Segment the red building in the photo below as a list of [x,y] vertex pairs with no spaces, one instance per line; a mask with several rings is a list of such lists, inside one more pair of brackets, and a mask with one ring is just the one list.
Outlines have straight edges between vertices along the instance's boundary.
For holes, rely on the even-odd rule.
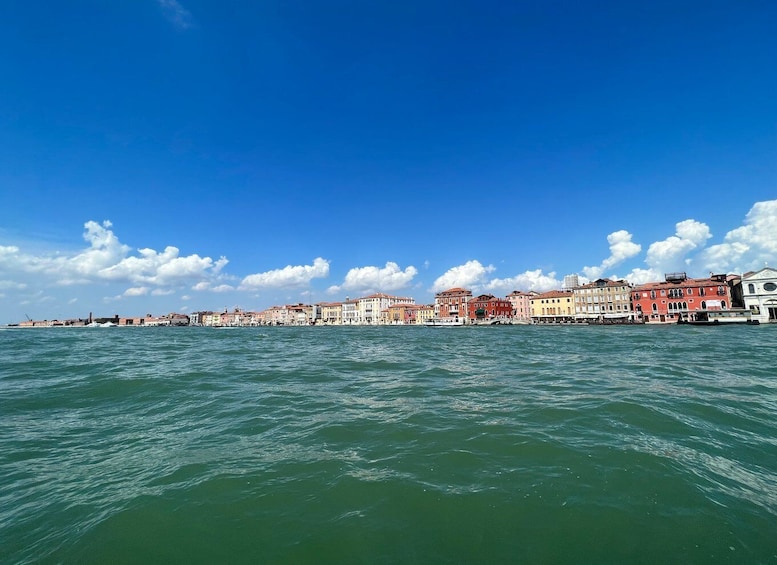
[[512,304],[508,299],[502,298],[498,298],[489,294],[484,294],[474,298],[470,299],[467,305],[468,311],[468,319],[471,321],[479,320],[511,318],[513,313],[513,308]]
[[671,273],[666,275],[666,281],[649,283],[638,286],[632,292],[632,303],[635,317],[649,323],[666,323],[677,322],[681,313],[689,313],[701,310],[716,310],[727,309],[732,306],[732,297],[727,275],[714,275],[709,278],[693,279],[687,278],[686,273]]

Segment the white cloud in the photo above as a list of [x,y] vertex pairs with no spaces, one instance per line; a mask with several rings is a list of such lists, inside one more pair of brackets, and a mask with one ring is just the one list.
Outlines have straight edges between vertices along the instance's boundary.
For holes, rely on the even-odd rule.
[[632,242],[632,234],[625,230],[619,230],[608,235],[607,238],[609,244],[610,256],[603,261],[599,266],[584,267],[583,272],[588,279],[596,279],[602,276],[605,271],[640,253],[641,249],[641,245]]
[[409,266],[403,271],[396,262],[387,262],[385,267],[369,266],[351,269],[347,274],[342,285],[330,287],[329,292],[337,292],[344,290],[362,292],[395,291],[407,287],[419,271],[413,266]]
[[777,200],[756,202],[746,215],[743,225],[728,232],[724,239],[724,243],[711,246],[702,253],[700,259],[704,267],[710,271],[718,273],[726,272],[741,273],[752,270],[758,270],[768,263],[774,265],[777,261]]
[[151,249],[139,249],[139,256],[126,257],[112,265],[98,271],[97,275],[101,278],[108,280],[123,280],[163,286],[174,284],[179,284],[188,280],[205,278],[217,275],[228,261],[223,257],[216,261],[208,257],[201,257],[195,254],[184,257],[179,257],[179,251],[176,247],[168,246],[163,252],[159,253]]
[[491,292],[499,292],[503,294],[507,294],[515,290],[543,292],[560,288],[563,283],[556,278],[556,273],[552,272],[544,274],[541,269],[531,271],[527,271],[514,277],[502,279],[494,279],[487,283],[483,288]]
[[637,284],[644,282],[663,280],[665,273],[680,271],[687,271],[692,264],[693,259],[689,257],[690,253],[700,250],[712,235],[707,224],[691,219],[676,223],[676,234],[663,240],[655,242],[650,245],[647,252],[645,262],[649,269],[636,268],[626,277],[627,281]]
[[663,280],[664,275],[665,274],[654,269],[648,269],[634,268],[625,279],[629,282],[636,285]]
[[241,290],[252,290],[262,288],[272,288],[297,287],[309,284],[313,278],[324,278],[328,276],[329,272],[329,261],[319,257],[313,261],[313,265],[295,266],[290,265],[283,268],[246,276],[242,281],[239,288]]
[[106,220],[102,224],[92,221],[84,223],[84,239],[90,246],[74,254],[58,254],[37,256],[24,253],[16,246],[0,246],[0,270],[18,275],[32,274],[39,280],[46,278],[60,285],[86,284],[99,281],[132,283],[138,287],[151,285],[156,287],[177,286],[195,281],[215,279],[228,261],[223,257],[217,260],[195,254],[181,257],[177,248],[168,246],[161,254],[151,249],[140,249],[137,256],[130,255],[131,248],[121,242],[111,229],[112,223]]
[[164,296],[174,294],[175,291],[171,289],[166,289],[158,288],[151,291],[151,295],[154,296]]
[[149,289],[146,287],[134,287],[126,289],[122,296],[131,297],[144,296],[149,293]]
[[477,260],[470,260],[464,264],[450,269],[435,280],[431,288],[432,292],[440,292],[447,289],[459,287],[466,288],[485,282],[485,278],[487,274],[492,272],[496,269],[492,265],[484,266]]
[[667,272],[679,270],[688,263],[684,260],[690,252],[696,250],[706,242],[712,235],[707,225],[691,219],[676,223],[676,234],[664,240],[651,244],[647,251],[646,262],[650,267],[659,271]]
[[216,286],[211,289],[213,292],[219,293],[231,291],[236,290],[233,286],[225,284],[221,284],[221,285]]
[[194,20],[192,14],[186,9],[176,0],[157,0],[166,18],[179,28],[186,29],[190,28],[194,26]]

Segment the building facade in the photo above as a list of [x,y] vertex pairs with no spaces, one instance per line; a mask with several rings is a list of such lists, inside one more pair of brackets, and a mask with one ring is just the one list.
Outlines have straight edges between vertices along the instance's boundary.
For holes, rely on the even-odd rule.
[[538,293],[532,292],[527,292],[513,291],[505,297],[511,303],[513,312],[512,313],[513,319],[517,321],[531,321],[531,298]]
[[632,287],[627,281],[621,280],[615,281],[603,278],[584,285],[578,286],[572,289],[575,305],[575,317],[582,320],[600,320],[633,319],[633,312],[631,302],[631,295]]
[[572,291],[561,291],[555,290],[536,295],[531,298],[532,320],[535,323],[570,323],[574,321],[575,312],[574,303],[574,297]]
[[729,309],[732,305],[731,291],[727,275],[714,275],[709,278],[692,279],[687,277],[686,273],[670,273],[665,276],[666,281],[647,283],[632,289],[632,304],[635,317],[647,323],[676,323],[682,314],[687,314],[703,310],[714,310]]
[[467,315],[470,322],[480,321],[507,320],[512,319],[513,307],[510,301],[505,298],[498,298],[490,294],[484,294],[470,299],[467,304]]
[[381,323],[383,312],[391,306],[395,304],[414,304],[414,298],[392,296],[384,293],[377,293],[365,297],[359,298],[357,306],[359,323],[367,325],[377,325]]
[[332,302],[330,303],[321,303],[321,323],[325,325],[340,325],[342,322],[342,302]]
[[467,304],[472,297],[472,291],[465,289],[456,287],[440,292],[435,295],[435,301],[434,305],[435,311],[435,317],[439,319],[448,319],[458,321],[466,321],[468,314]]
[[752,320],[757,320],[761,323],[777,323],[777,269],[767,267],[755,272],[750,272],[743,275],[741,281],[742,296],[745,307],[752,311]]

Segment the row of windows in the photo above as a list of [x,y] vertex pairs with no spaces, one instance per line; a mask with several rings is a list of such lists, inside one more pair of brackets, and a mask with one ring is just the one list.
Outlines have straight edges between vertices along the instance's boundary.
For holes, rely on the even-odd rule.
[[[657,294],[656,290],[646,291],[641,293],[639,292],[634,293],[634,299],[647,298],[649,293],[650,298],[654,299],[658,296],[667,296],[670,298],[681,298],[685,296],[694,296],[693,288],[674,288],[668,290],[662,289]],[[726,295],[726,286],[717,286],[717,295]],[[709,292],[703,287],[699,287],[697,290],[699,296],[704,296]]]
[[[667,304],[667,309],[671,311],[674,310],[688,310],[688,302],[671,302]],[[651,304],[653,313],[658,311],[657,305],[655,302]],[[726,310],[727,305],[726,301],[721,301],[721,308]],[[706,309],[707,305],[706,301],[701,301],[701,309]],[[641,312],[641,306],[638,305],[637,310],[639,312]]]
[[[769,292],[774,292],[777,288],[777,284],[772,282],[768,282],[763,284],[763,290]],[[748,283],[748,294],[756,294],[756,288],[753,283]]]

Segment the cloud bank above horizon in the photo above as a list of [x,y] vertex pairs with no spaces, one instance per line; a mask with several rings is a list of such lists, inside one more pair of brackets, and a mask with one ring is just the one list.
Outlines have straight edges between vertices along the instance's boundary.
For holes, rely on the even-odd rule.
[[[40,254],[27,253],[17,245],[0,245],[0,299],[29,303],[51,301],[53,290],[89,286],[125,286],[119,293],[106,296],[108,300],[125,300],[139,297],[181,295],[188,299],[190,291],[217,293],[252,293],[279,290],[296,292],[307,297],[315,280],[329,280],[332,261],[318,256],[308,265],[289,265],[242,276],[224,272],[229,262],[225,255],[216,259],[194,253],[184,256],[176,246],[167,246],[161,251],[148,248],[133,249],[119,240],[110,221],[97,222],[90,220],[84,224],[83,238],[87,247],[70,253],[56,251]],[[708,224],[694,219],[685,219],[675,224],[675,233],[648,245],[640,267],[637,263],[623,278],[611,270],[639,258],[643,247],[628,230],[620,229],[607,235],[610,254],[597,265],[580,267],[578,271],[584,281],[602,277],[622,278],[636,284],[662,279],[664,273],[681,270],[698,277],[713,272],[741,273],[761,268],[767,263],[777,261],[777,200],[755,202],[739,226],[728,231],[721,242],[707,246],[714,236]],[[453,287],[467,287],[478,293],[506,294],[514,290],[539,292],[560,288],[561,284],[556,272],[533,269],[503,277],[496,277],[497,268],[473,258],[452,266],[428,284],[418,281],[419,269],[412,265],[402,266],[390,260],[383,265],[350,266],[341,283],[329,285],[326,290],[331,295],[339,293],[404,292],[421,289],[434,293]]]

